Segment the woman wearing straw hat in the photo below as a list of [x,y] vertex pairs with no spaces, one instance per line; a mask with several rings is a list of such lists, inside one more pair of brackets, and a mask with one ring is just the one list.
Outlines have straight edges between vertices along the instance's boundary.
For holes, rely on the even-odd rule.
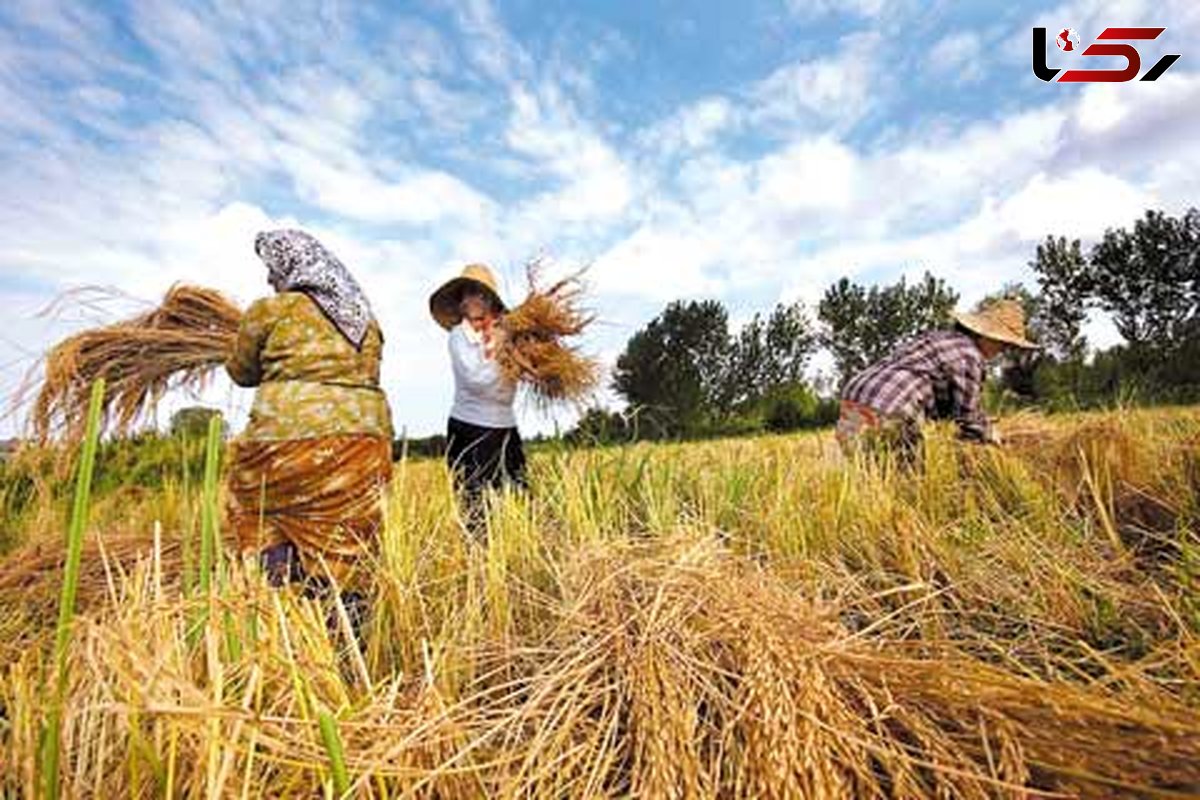
[[1033,349],[1038,347],[1026,339],[1024,314],[1019,302],[999,299],[975,313],[954,313],[955,329],[928,332],[899,347],[896,351],[853,377],[843,388],[837,438],[848,453],[864,445],[894,449],[902,466],[916,467],[923,439],[920,424],[926,419],[951,419],[957,423],[961,439],[983,443],[999,443],[998,435],[980,407],[986,363],[1010,348]]
[[238,385],[257,388],[247,428],[234,446],[229,478],[231,523],[243,550],[257,553],[272,585],[299,581],[310,595],[325,595],[333,584],[341,588],[353,625],[361,624],[365,606],[363,561],[372,554],[382,525],[381,491],[390,481],[392,427],[389,407],[379,381],[383,337],[362,290],[344,265],[316,239],[301,230],[279,230],[258,234],[254,248],[268,270],[268,281],[277,294],[254,302],[243,317],[226,370]]
[[447,426],[447,459],[463,502],[468,531],[476,537],[483,533],[483,493],[486,488],[500,489],[506,485],[525,487],[525,458],[514,412],[515,384],[504,377],[496,362],[496,352],[504,343],[505,331],[498,323],[506,308],[499,295],[496,280],[491,270],[481,263],[466,266],[460,275],[444,284],[431,295],[429,303],[431,313],[436,322],[449,333],[449,350],[455,385],[454,399]]

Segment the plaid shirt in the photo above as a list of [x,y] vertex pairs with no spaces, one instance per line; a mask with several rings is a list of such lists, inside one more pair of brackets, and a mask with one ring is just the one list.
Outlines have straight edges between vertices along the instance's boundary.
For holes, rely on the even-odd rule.
[[956,420],[962,438],[987,441],[991,435],[990,424],[980,407],[985,370],[984,358],[973,340],[965,334],[954,331],[930,331],[898,347],[892,354],[869,367],[851,379],[842,390],[842,398],[865,405],[885,415],[913,419],[927,418]]

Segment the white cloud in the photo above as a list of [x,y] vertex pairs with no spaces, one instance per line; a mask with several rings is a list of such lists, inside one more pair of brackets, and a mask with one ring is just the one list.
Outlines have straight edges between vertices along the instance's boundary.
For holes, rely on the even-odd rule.
[[[1061,176],[1036,175],[1017,192],[1001,200],[985,196],[973,212],[954,225],[922,234],[865,240],[827,248],[799,262],[797,271],[807,277],[818,276],[821,287],[837,275],[888,272],[916,277],[926,270],[944,277],[963,294],[963,301],[969,305],[1008,280],[1029,278],[1026,266],[1035,245],[1050,233],[1094,241],[1107,227],[1127,224],[1154,202],[1154,198],[1116,177],[1091,167]],[[814,296],[812,279],[795,282],[785,294]]]
[[0,131],[7,131],[14,134],[29,134],[41,136],[53,136],[56,132],[56,128],[52,121],[32,102],[23,97],[10,86],[0,84]]
[[[94,68],[112,65],[102,44],[111,33],[111,26],[101,10],[65,0],[10,0],[0,14],[38,37],[37,49],[42,57],[51,56],[54,69],[62,73],[77,76],[84,75]],[[7,42],[5,48],[11,55],[13,45]],[[27,37],[22,44],[30,43]]]
[[126,104],[125,98],[123,94],[108,87],[100,85],[86,85],[75,90],[73,94],[82,103],[101,112],[117,112],[124,108]]
[[865,17],[878,17],[886,6],[889,0],[785,0],[784,5],[791,15],[806,19],[837,13]]
[[983,75],[982,58],[984,54],[982,38],[974,31],[961,31],[947,35],[934,44],[927,57],[929,68],[937,75],[950,77],[955,83],[962,84],[978,81]]
[[1122,93],[1116,84],[1090,84],[1084,90],[1084,96],[1080,105],[1079,122],[1081,129],[1087,134],[1099,134],[1116,127],[1128,114],[1128,106],[1122,101]]
[[229,50],[230,38],[222,35],[218,25],[209,23],[196,12],[182,4],[173,3],[168,0],[148,0],[137,5],[133,18],[133,26],[141,41],[154,51],[163,65],[171,71],[180,71],[213,79],[231,86],[242,78]]
[[717,142],[721,134],[738,123],[738,112],[728,98],[720,96],[712,96],[703,98],[684,107],[665,119],[640,132],[637,138],[641,146],[659,155],[670,157],[682,151],[701,150]]
[[724,287],[722,281],[706,273],[708,268],[718,263],[724,253],[718,232],[697,222],[661,225],[645,224],[598,257],[589,274],[597,290],[614,296],[633,296],[664,301],[696,295],[717,295]]
[[345,162],[324,159],[300,148],[282,144],[276,151],[303,196],[331,213],[350,218],[371,222],[428,223],[443,219],[465,218],[477,219],[488,213],[492,205],[490,200],[453,176],[433,170],[419,170],[392,181],[382,179],[354,157]]
[[503,85],[510,85],[531,70],[531,60],[526,52],[516,43],[502,23],[494,6],[489,0],[466,0],[456,6],[458,22],[464,36],[463,55],[488,77]]
[[462,136],[476,123],[485,119],[489,115],[490,106],[485,98],[473,92],[454,90],[435,80],[422,76],[412,80],[409,89],[423,124],[431,126],[449,135]]
[[514,151],[531,159],[533,168],[552,175],[560,181],[560,186],[532,200],[522,216],[535,222],[540,219],[575,222],[612,217],[624,210],[631,200],[632,186],[628,169],[614,149],[588,125],[579,119],[570,105],[551,84],[537,94],[520,88],[511,93],[512,113],[505,134],[507,143]]
[[1157,197],[1093,165],[1063,175],[1038,173],[1021,189],[996,206],[995,215],[997,227],[1011,232],[1024,242],[1036,242],[1050,233],[1074,238],[1095,239],[1107,228],[1129,224],[1147,208],[1155,205]]
[[452,44],[435,28],[426,23],[411,19],[402,19],[392,27],[388,49],[404,59],[421,75],[448,75],[453,73],[456,67],[456,60]]
[[749,89],[750,109],[748,115],[750,123],[757,126],[777,126],[787,130],[815,126],[845,129],[857,122],[865,115],[872,101],[872,93],[878,89],[875,52],[883,40],[878,32],[868,31],[844,36],[838,50],[832,57],[796,61],[779,68]]
[[789,216],[798,212],[817,214],[825,212],[836,214],[847,212],[858,198],[860,169],[859,157],[849,148],[829,136],[813,139],[803,139],[793,143],[779,152],[767,156],[755,164],[756,199],[763,207],[773,209],[781,215]]
[[298,223],[293,219],[272,219],[263,209],[245,203],[235,202],[218,209],[212,214],[202,218],[178,219],[161,228],[153,250],[161,264],[154,274],[145,276],[136,284],[139,295],[152,299],[160,294],[180,276],[203,276],[206,283],[218,287],[244,305],[264,293],[267,273],[254,252],[252,244],[256,233],[278,227],[295,227]]

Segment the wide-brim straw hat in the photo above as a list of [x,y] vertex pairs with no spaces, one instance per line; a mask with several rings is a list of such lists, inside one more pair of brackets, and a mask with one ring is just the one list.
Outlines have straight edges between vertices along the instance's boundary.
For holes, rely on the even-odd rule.
[[1002,299],[991,303],[975,313],[965,312],[955,312],[952,316],[961,325],[982,337],[1024,349],[1039,349],[1040,346],[1026,339],[1025,315],[1020,303],[1014,300]]
[[490,296],[498,311],[505,311],[506,307],[500,297],[496,279],[490,268],[482,264],[470,264],[464,268],[460,275],[446,282],[431,295],[429,302],[430,312],[437,323],[447,331],[462,321],[460,305],[465,290],[469,288],[478,290]]

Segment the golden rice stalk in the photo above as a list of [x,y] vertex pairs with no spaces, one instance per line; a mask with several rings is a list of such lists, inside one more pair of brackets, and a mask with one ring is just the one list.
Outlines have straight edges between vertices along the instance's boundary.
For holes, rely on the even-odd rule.
[[580,335],[595,318],[582,308],[584,289],[578,272],[543,289],[539,285],[539,266],[535,261],[527,270],[529,292],[524,302],[506,314],[501,324],[508,336],[497,354],[497,361],[505,378],[527,385],[536,401],[548,405],[560,402],[582,402],[598,386],[600,377],[599,363],[563,340]]
[[[598,640],[610,643],[591,692],[613,683],[627,703],[619,763],[633,767],[630,784],[650,792],[670,784],[679,797],[692,796],[690,774],[729,797],[1022,797],[1043,792],[1153,796],[1158,791],[1200,786],[1198,719],[1196,711],[1160,692],[1145,706],[1101,687],[1017,676],[964,656],[945,643],[859,638],[838,625],[835,607],[814,602],[778,580],[697,544],[673,557],[669,549],[654,558],[612,550],[578,558],[578,572],[566,580],[584,595],[560,641],[577,654]],[[644,659],[651,654],[667,657],[672,669],[654,672],[648,687]],[[590,678],[576,674],[570,686],[587,686]]]
[[23,399],[36,392],[29,415],[32,435],[43,444],[56,435],[73,442],[80,438],[86,417],[89,386],[101,377],[108,383],[103,403],[103,419],[109,427],[124,432],[149,413],[168,390],[177,388],[198,389],[204,386],[214,370],[223,364],[231,348],[242,316],[239,307],[218,291],[179,283],[171,288],[157,308],[129,319],[78,333],[55,345],[42,360],[42,381],[36,381],[37,367],[28,376],[18,399]]

